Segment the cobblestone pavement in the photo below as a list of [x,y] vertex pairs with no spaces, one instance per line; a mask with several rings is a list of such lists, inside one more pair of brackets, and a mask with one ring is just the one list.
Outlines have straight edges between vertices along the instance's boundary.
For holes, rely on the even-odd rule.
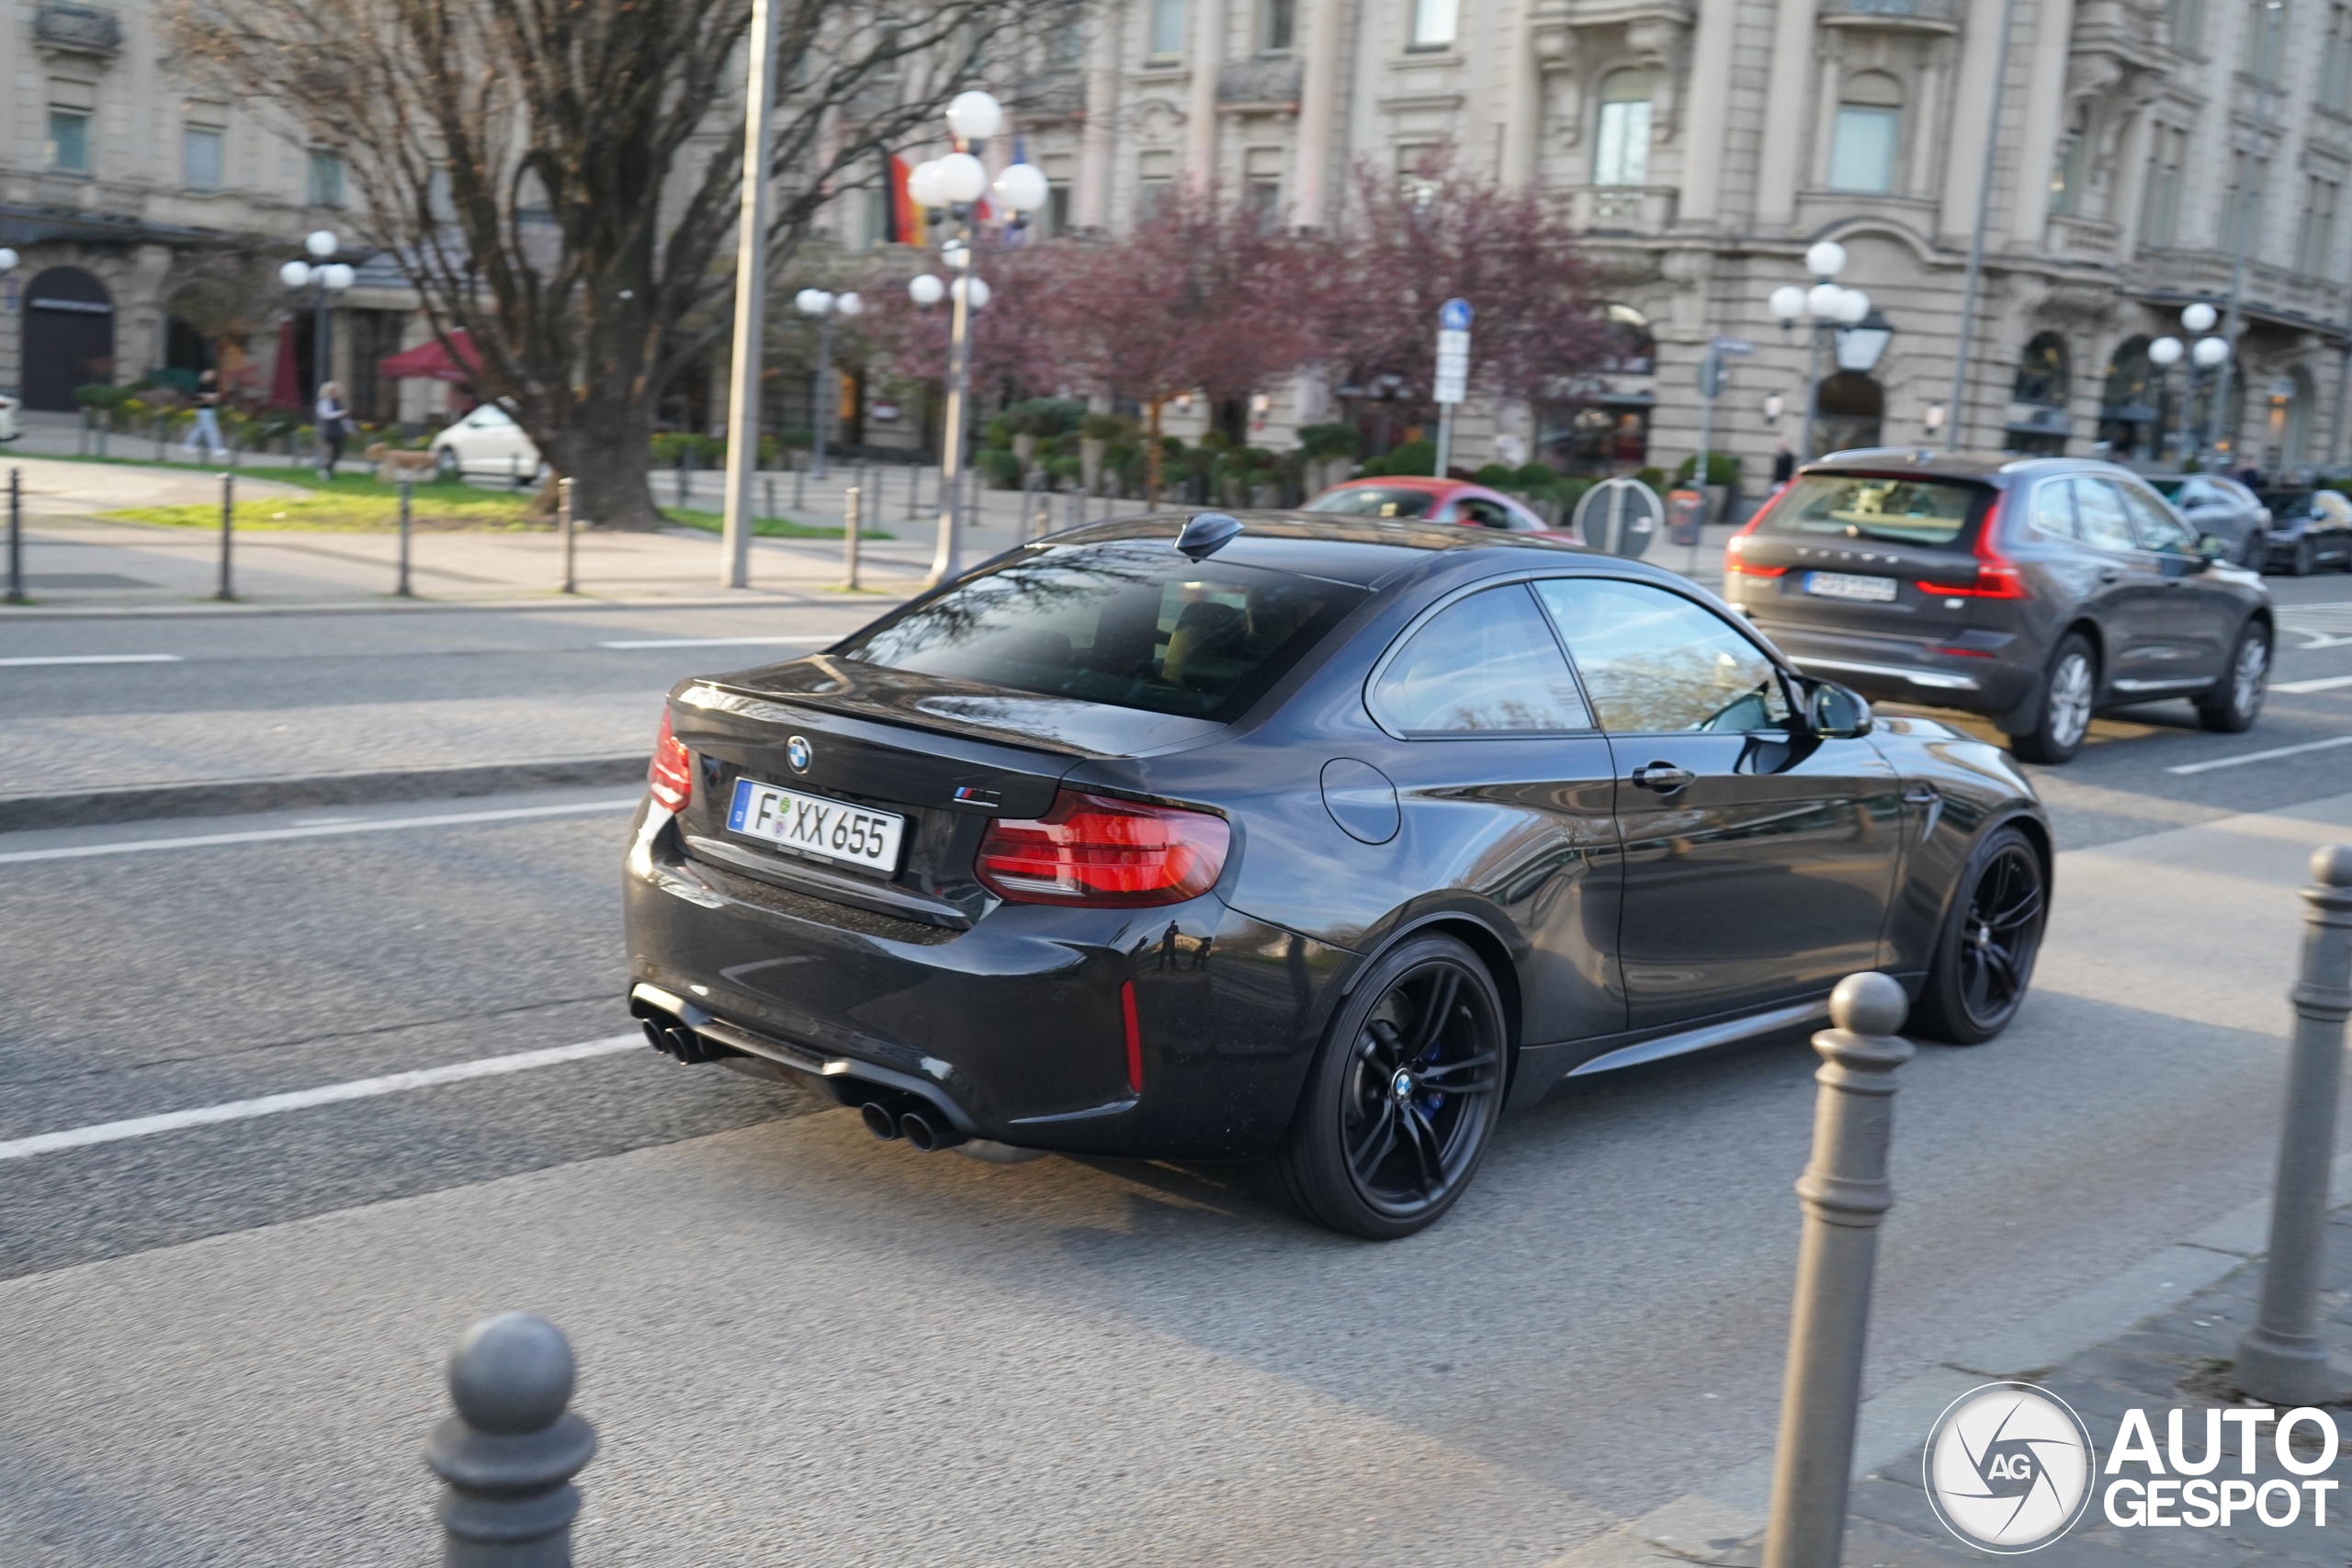
[[[2257,1260],[2134,1327],[2131,1332],[2075,1356],[2041,1376],[2027,1378],[2065,1400],[2089,1425],[2104,1467],[2124,1412],[2135,1406],[2146,1412],[2159,1444],[2165,1442],[2167,1409],[2261,1405],[2237,1393],[2229,1376],[2237,1341],[2256,1314],[2264,1267]],[[2296,1476],[2278,1463],[2268,1424],[2259,1430],[2256,1487],[2269,1480],[2336,1480],[2341,1489],[2327,1495],[2325,1525],[2314,1526],[2308,1492],[2293,1524],[2269,1528],[2249,1514],[2225,1528],[2117,1526],[2102,1508],[2107,1475],[2080,1523],[2062,1540],[2030,1555],[2034,1568],[2151,1564],[2177,1568],[2260,1562],[2340,1566],[2352,1560],[2352,1451],[2319,1476]],[[1923,1489],[1920,1449],[1856,1483],[1843,1558],[1849,1568],[1905,1568],[1916,1564],[1994,1562],[1995,1555],[1964,1547],[1937,1523]],[[2339,1354],[2352,1344],[2352,1204],[2336,1211],[2323,1311]],[[2328,1406],[2345,1438],[2352,1439],[2352,1404]],[[2189,1454],[2199,1452],[2203,1419],[2192,1415],[2184,1422]],[[2239,1473],[2234,1426],[2218,1478]],[[2118,1475],[2147,1478],[2146,1467],[2128,1461]],[[1754,1550],[1733,1560],[1754,1561]]]

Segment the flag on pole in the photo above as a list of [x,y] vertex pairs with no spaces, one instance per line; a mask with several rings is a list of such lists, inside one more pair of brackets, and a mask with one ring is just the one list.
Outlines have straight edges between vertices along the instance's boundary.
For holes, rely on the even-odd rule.
[[910,167],[903,157],[893,154],[888,158],[888,199],[886,204],[887,239],[893,243],[922,245],[926,242],[924,215],[913,201],[909,187]]

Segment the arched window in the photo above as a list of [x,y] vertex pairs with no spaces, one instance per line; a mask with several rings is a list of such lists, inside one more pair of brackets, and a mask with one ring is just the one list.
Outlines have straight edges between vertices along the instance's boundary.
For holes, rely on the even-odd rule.
[[1624,375],[1648,375],[1654,372],[1656,360],[1655,338],[1648,317],[1629,304],[1611,303],[1602,307],[1606,347],[1600,368]]
[[1893,75],[1881,72],[1860,72],[1845,80],[1837,109],[1827,183],[1834,189],[1882,193],[1894,191],[1902,142],[1903,101],[1901,83]]
[[2140,456],[2161,458],[2164,437],[2169,422],[2165,416],[2165,391],[2146,352],[2151,339],[2144,333],[2127,338],[2114,350],[2103,383],[2098,436],[2118,458]]
[[1596,126],[1593,184],[1602,186],[1640,186],[1646,183],[1646,156],[1651,136],[1651,75],[1644,70],[1620,70],[1610,74],[1601,84]]
[[1875,379],[1860,372],[1842,371],[1820,381],[1815,407],[1815,449],[1824,453],[1881,445],[1885,390]]
[[2030,340],[2021,355],[2013,385],[2012,400],[2046,407],[2064,408],[2068,400],[2070,376],[2066,346],[2062,336],[2054,332],[2043,332]]

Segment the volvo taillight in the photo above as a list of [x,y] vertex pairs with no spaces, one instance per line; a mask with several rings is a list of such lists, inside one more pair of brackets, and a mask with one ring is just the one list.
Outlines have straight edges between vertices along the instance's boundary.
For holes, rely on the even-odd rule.
[[1179,903],[1208,891],[1221,874],[1231,839],[1227,822],[1215,814],[1063,790],[1042,818],[992,821],[977,854],[976,874],[981,883],[1007,901],[1091,907],[1136,907]]
[[673,737],[670,716],[664,711],[648,777],[650,790],[655,801],[672,813],[684,809],[692,795],[692,761],[690,751]]
[[1997,530],[2001,516],[2001,497],[1997,492],[1980,525],[1973,547],[1977,569],[1973,581],[1956,584],[1926,580],[1917,581],[1915,585],[1923,594],[2003,600],[2026,600],[2033,596],[2020,569],[1998,549]]

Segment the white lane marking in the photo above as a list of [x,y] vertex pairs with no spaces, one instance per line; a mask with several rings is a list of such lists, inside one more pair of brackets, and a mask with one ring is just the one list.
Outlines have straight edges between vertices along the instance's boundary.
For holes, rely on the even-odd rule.
[[280,840],[342,834],[515,820],[635,807],[640,795],[587,803],[510,808],[383,819],[309,823],[276,829],[153,839],[118,840],[47,849],[0,852],[0,864]]
[[2315,741],[2272,749],[2236,756],[2168,767],[2165,771],[2174,775],[2194,774],[2352,744],[2352,734]]
[[824,645],[837,642],[849,634],[845,632],[835,635],[723,637],[602,641],[599,646],[606,649],[622,649],[778,645]]
[[0,1144],[0,1161],[158,1134],[189,1127],[247,1119],[488,1077],[507,1075],[645,1046],[645,1037],[639,1032],[571,1044],[489,1057],[240,1100],[32,1135]]
[[2273,682],[2269,690],[2292,694],[2306,694],[2352,686],[2352,674],[2348,674],[2282,682]]
[[153,653],[142,654],[27,656],[0,658],[0,667],[155,663],[183,661],[180,655]]

